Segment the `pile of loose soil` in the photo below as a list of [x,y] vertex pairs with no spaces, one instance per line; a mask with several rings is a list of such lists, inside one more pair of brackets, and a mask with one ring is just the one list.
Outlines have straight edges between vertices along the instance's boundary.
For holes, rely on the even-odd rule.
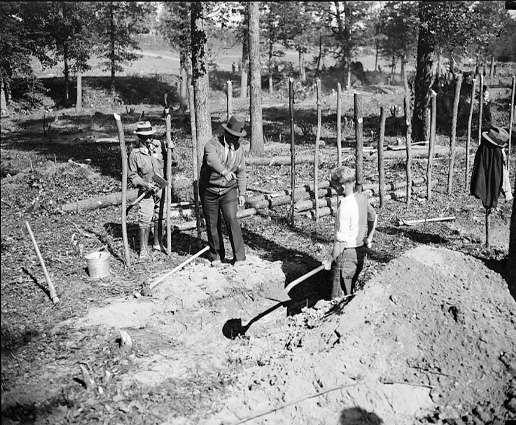
[[[300,424],[332,423],[351,424],[413,424],[417,422],[478,423],[500,423],[516,417],[516,304],[501,276],[488,268],[482,261],[447,249],[420,246],[389,263],[384,271],[368,282],[344,308],[326,313],[319,323],[301,331],[294,324],[280,351],[278,340],[268,343],[276,346],[269,358],[242,370],[232,396],[225,400],[225,408],[206,423],[235,423],[244,418],[277,408],[277,410],[257,419],[251,423]],[[313,316],[318,310],[309,309],[304,314]],[[308,399],[313,394],[322,395]]]

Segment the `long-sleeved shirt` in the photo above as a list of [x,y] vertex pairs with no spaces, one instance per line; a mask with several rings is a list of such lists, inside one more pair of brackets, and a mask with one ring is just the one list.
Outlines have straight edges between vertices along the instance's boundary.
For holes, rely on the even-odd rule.
[[132,150],[129,156],[128,163],[128,179],[134,187],[141,187],[143,182],[150,183],[154,174],[158,174],[163,178],[164,160],[161,148],[156,149],[155,153],[151,153],[146,147],[142,146]]
[[[240,195],[244,195],[246,188],[246,177],[245,160],[243,148],[238,142],[233,146],[228,146],[229,149],[226,154],[227,149],[224,135],[213,138],[207,142],[204,148],[204,152],[203,161],[200,173],[199,184],[207,190],[219,194],[223,194],[237,185]],[[224,170],[235,173],[236,179],[227,181],[223,175]]]

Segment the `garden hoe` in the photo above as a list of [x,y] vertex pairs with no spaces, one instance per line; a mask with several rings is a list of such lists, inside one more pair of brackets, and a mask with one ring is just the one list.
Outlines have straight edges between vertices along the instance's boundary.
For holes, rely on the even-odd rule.
[[292,300],[288,294],[288,292],[300,283],[324,269],[324,265],[320,265],[315,269],[309,272],[288,284],[282,291],[274,296],[268,296],[267,298],[279,301],[278,303],[249,321],[246,325],[242,325],[242,319],[230,319],[224,324],[222,332],[228,339],[235,339],[237,336],[244,335],[251,325],[258,320],[276,309]]
[[[153,182],[156,183],[157,186],[150,190],[151,191],[156,192],[161,189],[167,186],[168,186],[168,182],[162,177],[157,174],[154,174],[152,178]],[[145,197],[149,192],[149,191],[146,191],[143,193],[128,206],[126,210],[126,214]]]

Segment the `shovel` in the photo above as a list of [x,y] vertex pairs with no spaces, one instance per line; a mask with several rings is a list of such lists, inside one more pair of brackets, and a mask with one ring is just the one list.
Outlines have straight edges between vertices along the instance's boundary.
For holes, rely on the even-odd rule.
[[150,190],[143,193],[128,206],[126,210],[126,214],[136,205],[147,195],[149,191],[153,191],[155,192],[160,189],[164,187],[168,186],[168,182],[163,178],[157,174],[154,174],[152,178],[152,179],[157,185],[158,186]]
[[285,287],[283,291],[278,296],[274,298],[278,303],[249,321],[246,325],[242,325],[242,319],[230,319],[224,324],[222,332],[228,339],[235,339],[237,336],[244,335],[251,325],[258,320],[281,306],[285,305],[291,299],[288,294],[290,290],[300,283],[324,269],[324,265],[320,265],[320,266],[295,280]]

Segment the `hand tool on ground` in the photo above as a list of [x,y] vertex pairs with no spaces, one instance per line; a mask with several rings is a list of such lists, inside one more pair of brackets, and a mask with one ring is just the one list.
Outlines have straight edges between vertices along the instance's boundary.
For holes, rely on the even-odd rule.
[[320,265],[315,269],[309,272],[288,284],[277,296],[268,296],[267,298],[279,301],[278,303],[249,321],[244,327],[242,324],[242,319],[230,319],[224,324],[223,333],[227,338],[233,339],[237,336],[242,335],[247,331],[252,324],[267,314],[291,301],[291,299],[288,294],[290,290],[300,283],[324,269],[324,265]]
[[170,271],[158,278],[148,286],[150,290],[151,289],[152,289],[160,283],[166,278],[182,268],[193,260],[209,250],[209,246],[206,246],[198,252]]
[[160,189],[164,187],[168,186],[168,181],[163,178],[157,174],[153,174],[152,180],[158,185],[148,190],[143,193],[128,206],[126,210],[126,214],[131,210],[133,206],[137,205],[148,193],[152,191],[155,192]]
[[425,219],[411,220],[399,220],[398,226],[405,225],[409,226],[414,225],[420,223],[432,222],[445,221],[449,221],[454,220],[457,218],[454,216],[451,216],[447,217],[442,217]]
[[50,297],[54,305],[60,302],[53,284],[51,280],[38,246],[33,233],[29,224],[28,221],[25,221],[25,225],[33,243],[36,253],[42,267],[47,284],[49,289]]

